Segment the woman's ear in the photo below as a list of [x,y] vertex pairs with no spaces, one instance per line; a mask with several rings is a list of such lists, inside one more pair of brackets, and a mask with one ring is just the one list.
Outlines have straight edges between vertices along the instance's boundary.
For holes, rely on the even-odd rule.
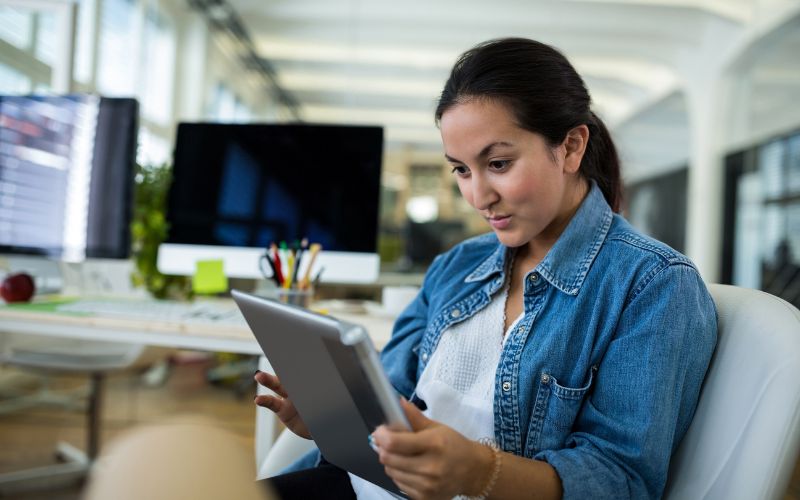
[[587,146],[589,138],[589,128],[584,124],[571,129],[567,134],[562,145],[565,149],[564,166],[565,173],[576,173],[579,168]]

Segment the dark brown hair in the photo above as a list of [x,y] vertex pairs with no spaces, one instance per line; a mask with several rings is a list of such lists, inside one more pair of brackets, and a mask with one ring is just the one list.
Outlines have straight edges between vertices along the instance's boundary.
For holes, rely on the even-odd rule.
[[435,115],[437,124],[446,110],[457,104],[476,98],[486,98],[496,100],[508,106],[520,127],[543,136],[551,148],[561,144],[570,130],[583,124],[588,125],[590,137],[580,167],[583,176],[596,182],[613,211],[618,212],[621,206],[622,188],[619,157],[608,130],[599,117],[590,110],[590,96],[582,79],[569,62],[559,51],[548,45],[524,38],[504,38],[481,43],[460,56],[452,70],[439,99]]

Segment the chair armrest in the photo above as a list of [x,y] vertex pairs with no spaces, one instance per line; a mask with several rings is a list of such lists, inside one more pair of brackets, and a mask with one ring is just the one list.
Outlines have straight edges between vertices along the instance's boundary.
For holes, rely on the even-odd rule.
[[309,440],[298,436],[289,430],[283,430],[272,446],[264,461],[260,464],[257,477],[261,479],[279,474],[284,469],[293,463],[307,453],[315,448],[315,444],[313,440]]

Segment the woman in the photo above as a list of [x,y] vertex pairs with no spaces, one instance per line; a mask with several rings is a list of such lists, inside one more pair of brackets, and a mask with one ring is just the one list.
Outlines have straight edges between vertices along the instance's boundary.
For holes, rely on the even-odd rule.
[[[637,232],[619,214],[621,181],[617,154],[606,127],[589,108],[590,98],[581,78],[561,54],[549,46],[527,39],[502,39],[484,43],[463,54],[453,68],[435,111],[446,155],[464,199],[486,219],[493,232],[465,241],[434,260],[418,296],[397,320],[391,340],[382,353],[382,360],[395,389],[411,401],[403,404],[414,432],[395,432],[380,426],[372,436],[388,475],[413,498],[449,498],[459,494],[495,498],[657,498],[663,494],[670,457],[690,423],[716,339],[716,317],[713,303],[693,263],[673,249]],[[260,396],[256,402],[271,409],[298,434],[308,434],[288,399]],[[353,477],[350,483],[359,498],[377,498],[383,490]],[[259,373],[258,382],[279,389],[276,378]],[[275,481],[284,496],[294,490],[279,478]],[[297,472],[306,484],[318,471]],[[326,474],[344,475],[328,464]]]

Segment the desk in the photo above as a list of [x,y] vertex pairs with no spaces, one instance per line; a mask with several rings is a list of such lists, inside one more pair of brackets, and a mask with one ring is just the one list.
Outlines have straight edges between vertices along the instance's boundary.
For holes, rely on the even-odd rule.
[[[263,371],[272,371],[268,363],[251,332],[245,324],[216,323],[212,321],[174,321],[135,319],[59,312],[55,310],[42,310],[31,307],[0,306],[0,334],[22,334],[159,346],[208,351],[217,351],[257,355],[261,356],[259,365]],[[366,314],[341,314],[335,311],[334,316],[343,320],[363,325],[369,332],[377,348],[381,349],[390,338],[393,322],[392,318]],[[256,456],[257,464],[261,463],[275,437],[275,419],[269,410],[258,408],[256,412]],[[231,308],[236,308],[231,300],[214,300],[213,305]]]
[[[121,318],[99,315],[82,315],[4,306],[0,306],[0,333],[15,333],[152,345],[189,349],[263,355],[250,330],[244,323],[240,325],[222,324],[211,321],[171,321]],[[348,314],[335,312],[334,316],[342,320],[363,325],[369,333],[377,349],[382,349],[391,336],[393,319],[367,314]],[[234,307],[232,301],[214,301],[214,304]]]

